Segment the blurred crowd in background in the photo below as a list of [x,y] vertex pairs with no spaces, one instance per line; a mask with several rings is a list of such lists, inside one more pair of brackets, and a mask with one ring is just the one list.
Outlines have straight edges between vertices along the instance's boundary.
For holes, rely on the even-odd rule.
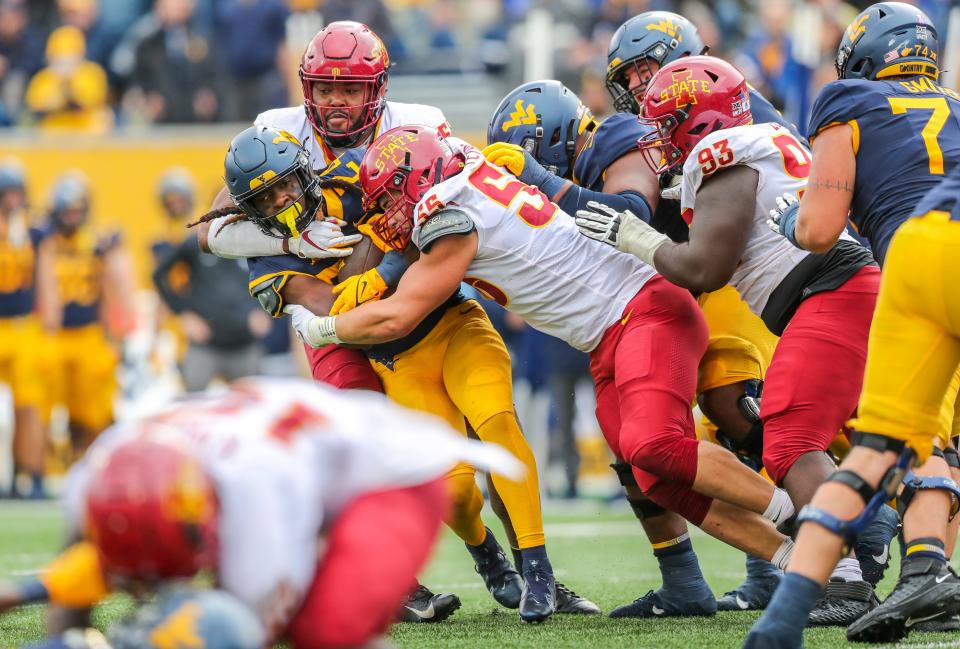
[[[389,98],[441,106],[458,135],[477,141],[500,98],[535,71],[564,81],[601,118],[613,110],[605,84],[608,45],[615,30],[627,19],[648,9],[681,12],[695,24],[712,52],[736,64],[753,84],[802,129],[817,89],[836,77],[832,64],[843,29],[869,1],[703,0],[313,0],[0,0],[0,128],[0,158],[11,151],[17,160],[0,165],[0,244],[11,236],[18,211],[29,212],[25,226],[47,228],[59,217],[61,170],[78,166],[93,181],[83,199],[83,225],[97,242],[112,229],[122,231],[96,263],[129,257],[114,270],[139,287],[137,297],[105,310],[96,324],[104,341],[97,371],[120,378],[108,396],[87,394],[101,379],[84,379],[84,368],[69,365],[67,356],[38,359],[45,395],[34,399],[33,437],[59,426],[61,441],[76,433],[77,415],[69,410],[70,403],[106,403],[86,427],[100,429],[113,417],[112,404],[132,405],[171,391],[203,389],[212,380],[254,374],[307,374],[285,319],[271,321],[248,295],[246,263],[201,254],[184,224],[205,210],[222,182],[222,151],[231,135],[266,109],[303,102],[297,67],[306,42],[328,22],[349,19],[366,23],[383,38],[393,62]],[[518,412],[554,495],[573,497],[581,493],[581,478],[592,473],[610,480],[605,447],[597,432],[586,356],[537,331],[488,302],[487,308],[513,355]],[[20,467],[35,478],[20,491],[43,496],[41,452],[19,448]],[[79,148],[56,136],[37,146],[33,134],[113,135]],[[945,32],[949,0],[916,0]],[[71,269],[71,251],[64,248],[57,272],[65,283],[85,274]],[[80,397],[55,393],[53,375],[69,376]],[[109,287],[99,284],[85,290],[97,304]],[[170,131],[152,126],[202,124],[208,127]],[[27,343],[7,336],[11,354]],[[23,411],[21,395],[13,395],[12,406]],[[55,350],[54,343],[35,342],[39,349]],[[0,494],[4,493],[2,459],[0,452]]]
[[[869,1],[721,0],[555,0],[223,0],[0,0],[0,125],[30,125],[98,132],[131,125],[251,120],[265,108],[299,102],[296,62],[309,38],[326,22],[348,19],[365,22],[382,37],[395,64],[391,75],[445,75],[436,81],[456,93],[457,81],[449,75],[479,74],[505,91],[522,81],[526,23],[533,10],[544,9],[550,20],[549,36],[534,46],[548,50],[555,76],[569,85],[600,116],[610,113],[610,102],[603,83],[609,38],[624,20],[643,11],[658,9],[677,11],[692,20],[714,52],[737,64],[751,81],[793,120],[802,124],[814,91],[832,78],[832,61],[844,26]],[[946,26],[949,0],[916,0],[938,25]]]

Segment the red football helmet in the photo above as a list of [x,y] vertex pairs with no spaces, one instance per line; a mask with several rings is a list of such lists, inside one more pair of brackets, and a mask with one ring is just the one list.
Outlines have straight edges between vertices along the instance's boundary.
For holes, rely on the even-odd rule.
[[155,581],[169,578],[190,577],[205,569],[215,569],[217,556],[219,508],[214,486],[200,462],[173,442],[144,435],[130,440],[110,452],[103,462],[93,468],[86,496],[86,531],[97,549],[105,575],[139,581]]
[[679,170],[692,150],[701,139],[714,131],[752,123],[748,87],[742,74],[731,65],[720,59],[709,56],[690,56],[675,61],[661,68],[650,81],[642,102],[640,118],[641,123],[652,126],[653,130],[638,141],[648,163],[657,175]]
[[[336,147],[351,147],[362,141],[379,119],[384,108],[390,62],[387,52],[380,38],[364,24],[352,21],[338,21],[329,24],[314,36],[304,52],[299,71],[302,84],[306,114],[312,125],[328,145]],[[313,86],[317,82],[352,84],[363,84],[365,91],[363,102],[355,105],[337,106],[320,106],[314,100]],[[327,124],[329,112],[348,112],[361,109],[360,115],[342,130],[331,130]]]
[[367,213],[383,212],[382,216],[374,220],[371,225],[374,233],[386,243],[397,250],[403,250],[409,241],[414,223],[414,208],[429,189],[463,170],[465,156],[455,150],[435,128],[422,125],[409,125],[394,128],[378,137],[366,151],[359,169],[361,186],[365,195],[364,206]]

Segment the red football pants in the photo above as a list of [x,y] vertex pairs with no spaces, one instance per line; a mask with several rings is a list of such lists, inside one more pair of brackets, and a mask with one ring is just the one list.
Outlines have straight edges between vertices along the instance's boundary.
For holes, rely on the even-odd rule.
[[837,289],[813,295],[802,302],[780,338],[765,377],[760,415],[764,428],[763,463],[770,477],[779,485],[798,458],[806,453],[825,451],[856,408],[863,383],[869,332],[880,282],[880,269],[871,265],[862,269]]
[[314,380],[342,389],[364,389],[383,393],[382,383],[371,366],[365,354],[360,350],[347,348],[332,344],[314,348],[304,342],[304,347]]
[[449,506],[448,492],[442,479],[422,485],[364,495],[347,506],[337,519],[328,535],[326,551],[300,610],[290,624],[288,636],[295,649],[329,649],[361,646],[384,634],[397,615],[405,598],[416,585],[416,576],[428,561]]
[[691,406],[695,396],[698,364],[707,347],[708,331],[700,310],[690,293],[658,276],[646,284],[624,309],[622,320],[607,329],[598,347],[590,353],[590,370],[595,382],[598,421],[608,444],[617,458],[632,465],[637,484],[655,503],[680,514],[699,526],[709,509],[712,500],[691,490],[697,469],[697,442]]

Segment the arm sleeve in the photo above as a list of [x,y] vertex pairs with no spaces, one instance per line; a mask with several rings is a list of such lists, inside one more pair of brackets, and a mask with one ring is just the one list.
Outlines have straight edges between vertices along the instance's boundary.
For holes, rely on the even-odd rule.
[[231,259],[278,255],[285,254],[283,248],[283,239],[272,237],[265,234],[252,222],[243,220],[226,225],[231,216],[225,216],[212,221],[207,239],[208,245],[212,253],[220,257]]
[[650,223],[652,213],[648,203],[638,192],[626,191],[614,194],[594,191],[573,185],[557,203],[562,210],[569,214],[575,214],[578,209],[583,209],[590,200],[605,204],[619,211],[629,210],[643,221]]
[[171,268],[178,262],[184,262],[192,269],[195,265],[195,254],[200,254],[194,237],[189,237],[162,257],[154,271],[152,277],[154,283],[162,300],[173,312],[178,314],[190,309],[191,303],[189,299],[173,290],[169,283],[170,273]]

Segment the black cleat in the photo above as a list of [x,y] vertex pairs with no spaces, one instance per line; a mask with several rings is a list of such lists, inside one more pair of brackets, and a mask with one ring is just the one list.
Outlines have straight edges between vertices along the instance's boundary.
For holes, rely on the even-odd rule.
[[863,580],[847,581],[840,578],[831,578],[826,585],[823,596],[816,603],[808,618],[807,626],[847,626],[854,622],[873,609],[877,607],[878,601],[871,585]]
[[480,574],[489,592],[498,603],[507,608],[514,609],[519,608],[524,584],[519,572],[512,565],[491,531],[487,527],[487,534],[483,543],[478,546],[465,545],[474,559],[476,571]]
[[960,631],[960,614],[946,615],[923,622],[919,622],[912,625],[911,631],[924,632],[953,632]]
[[747,567],[747,575],[745,581],[735,588],[717,599],[717,610],[724,611],[765,610],[781,579],[782,572],[767,561],[748,555],[746,563]]
[[556,584],[552,571],[539,569],[536,565],[537,561],[530,561],[530,567],[523,576],[523,589],[519,607],[519,614],[522,621],[530,623],[540,623],[549,618],[556,611]]
[[558,581],[555,582],[556,592],[556,614],[596,615],[601,613],[601,609],[593,602],[579,595]]
[[666,591],[662,588],[657,591],[649,591],[641,597],[628,604],[619,606],[609,613],[610,618],[644,618],[667,617],[690,617],[713,616],[717,610],[717,603],[708,589],[709,598],[695,601],[683,600],[676,602],[666,596]]
[[431,623],[440,622],[450,617],[461,605],[460,599],[455,594],[435,594],[424,586],[420,584],[407,598],[404,602],[397,621],[417,623]]
[[893,591],[881,605],[851,625],[847,631],[847,640],[866,642],[894,642],[906,636],[915,625],[957,614],[960,610],[960,580],[945,563],[926,558],[918,558],[907,561],[903,564],[900,577]]

